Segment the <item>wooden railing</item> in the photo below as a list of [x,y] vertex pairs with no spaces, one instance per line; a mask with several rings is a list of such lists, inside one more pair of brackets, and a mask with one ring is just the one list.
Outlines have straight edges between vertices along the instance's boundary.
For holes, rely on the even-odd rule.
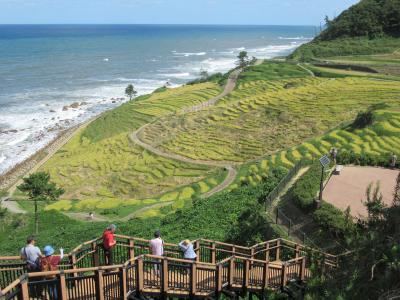
[[26,274],[25,265],[16,257],[0,257],[0,277],[4,295],[6,299],[36,299],[40,297],[54,298],[52,294],[57,293],[59,299],[126,299],[130,294],[156,296],[189,296],[204,297],[217,296],[222,292],[228,290],[235,293],[256,292],[284,287],[291,279],[305,281],[310,275],[308,257],[312,254],[321,256],[321,267],[327,269],[336,267],[338,257],[316,251],[295,243],[282,239],[271,240],[251,247],[246,247],[202,239],[194,241],[197,260],[193,262],[181,259],[181,253],[177,245],[164,243],[165,257],[160,257],[149,255],[149,240],[116,235],[117,244],[114,250],[114,266],[104,266],[104,254],[100,238],[83,243],[73,250],[63,261],[60,267],[61,271],[33,273]]

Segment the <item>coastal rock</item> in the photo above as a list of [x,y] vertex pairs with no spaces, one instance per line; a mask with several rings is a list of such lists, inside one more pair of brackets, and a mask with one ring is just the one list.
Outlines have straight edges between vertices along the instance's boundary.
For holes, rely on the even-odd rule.
[[84,106],[88,104],[88,103],[84,101],[80,103],[80,106]]
[[75,102],[71,104],[70,107],[71,108],[77,108],[81,105],[80,104],[79,102]]
[[50,110],[49,112],[53,113],[57,112],[55,110]]
[[113,99],[112,103],[116,103],[115,99],[114,101]]
[[64,111],[68,111],[69,106],[68,108],[68,106],[64,106],[62,110]]

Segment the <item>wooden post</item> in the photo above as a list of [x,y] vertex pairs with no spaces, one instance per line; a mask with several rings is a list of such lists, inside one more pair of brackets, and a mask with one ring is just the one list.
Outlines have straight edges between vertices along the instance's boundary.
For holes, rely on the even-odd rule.
[[212,242],[211,247],[211,254],[210,261],[213,265],[214,264],[216,263],[216,246],[215,242]]
[[295,249],[295,258],[299,258],[300,250],[300,245],[298,244],[296,244]]
[[281,241],[279,238],[276,243],[276,261],[279,261],[280,259]]
[[229,281],[229,286],[232,287],[234,282],[233,283],[234,277],[234,259],[235,259],[233,256],[230,260],[229,265],[229,276],[228,283]]
[[222,269],[222,265],[220,264],[218,264],[216,268],[216,285],[215,283],[216,289],[216,298],[218,298],[222,290],[222,284],[223,278],[222,273],[223,273]]
[[60,288],[61,300],[66,300],[68,299],[67,292],[67,287],[66,282],[65,275],[63,271],[62,270],[59,276],[60,284]]
[[93,241],[91,245],[91,249],[93,252],[94,250],[92,258],[93,256],[93,258],[92,262],[94,267],[98,267],[100,265],[99,262],[99,254],[97,244],[95,240],[94,243]]
[[264,263],[263,274],[263,290],[264,290],[268,288],[269,280],[268,276],[269,274],[269,262],[265,262],[267,263]]
[[232,246],[232,256],[235,256],[236,252],[236,250],[235,246]]
[[127,297],[128,292],[127,281],[127,268],[125,267],[121,267],[120,272],[120,294],[121,292],[120,297],[121,300],[125,300]]
[[24,276],[23,274],[20,278],[21,284],[20,282],[21,288],[21,300],[28,300],[30,299],[29,295],[28,280],[28,276],[26,273]]
[[138,297],[142,292],[144,287],[144,276],[143,263],[143,259],[142,257],[137,260],[136,279],[136,283]]
[[196,297],[195,296],[197,291],[197,267],[196,263],[192,263],[191,265],[190,280],[190,296],[192,299]]
[[300,273],[300,280],[303,281],[305,280],[306,263],[306,257],[303,257],[301,262]]
[[281,282],[281,284],[282,289],[285,285],[286,287],[287,281],[287,271],[286,264],[284,261],[282,264]]
[[195,252],[197,256],[196,258],[196,262],[199,262],[200,260],[200,243],[197,239],[197,242],[196,240],[194,245],[195,249]]
[[105,299],[104,294],[104,282],[103,275],[104,271],[103,270],[99,270],[97,271],[96,272],[95,282],[96,288],[96,299],[99,300],[103,300]]
[[250,270],[250,261],[246,259],[244,262],[243,277],[243,292],[244,294],[248,291],[247,290],[249,284]]
[[129,251],[128,255],[129,259],[133,259],[135,257],[134,244],[134,240],[135,239],[131,238],[129,240],[129,247],[128,251]]
[[166,298],[168,291],[168,260],[167,258],[163,258],[162,261],[161,275],[162,277],[162,292],[164,297]]
[[254,252],[254,248],[252,248],[250,249],[251,259],[255,259],[254,254],[255,250]]
[[266,244],[265,257],[265,261],[269,262],[270,258],[269,255],[270,257],[270,249],[269,251],[270,247],[270,243],[268,241]]

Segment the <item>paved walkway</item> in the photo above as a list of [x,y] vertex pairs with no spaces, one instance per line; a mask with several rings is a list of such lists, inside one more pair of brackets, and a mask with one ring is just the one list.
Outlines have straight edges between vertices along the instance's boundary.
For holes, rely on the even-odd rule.
[[391,206],[393,199],[393,194],[395,187],[397,177],[399,174],[399,170],[395,170],[373,167],[345,166],[339,175],[333,175],[324,190],[324,199],[342,210],[346,210],[350,206],[352,216],[364,218],[368,216],[367,210],[363,203],[366,199],[366,191],[369,184],[373,182],[374,186],[378,181],[380,184],[380,192],[382,193],[383,201],[386,205]]

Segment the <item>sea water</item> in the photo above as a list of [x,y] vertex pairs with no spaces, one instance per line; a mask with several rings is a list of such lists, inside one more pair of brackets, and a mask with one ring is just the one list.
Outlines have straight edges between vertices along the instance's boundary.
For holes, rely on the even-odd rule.
[[312,39],[314,32],[314,27],[272,26],[206,26],[184,25],[0,25],[0,174],[28,157],[44,146],[62,130],[75,125],[118,105],[127,100],[124,94],[125,87],[129,84],[133,84],[140,95],[149,93],[168,82],[172,87],[181,85],[191,80],[198,78],[201,71],[205,69],[208,73],[225,72],[235,66],[236,57],[240,51],[247,51],[249,55],[259,58],[269,58],[288,54],[300,45]]

